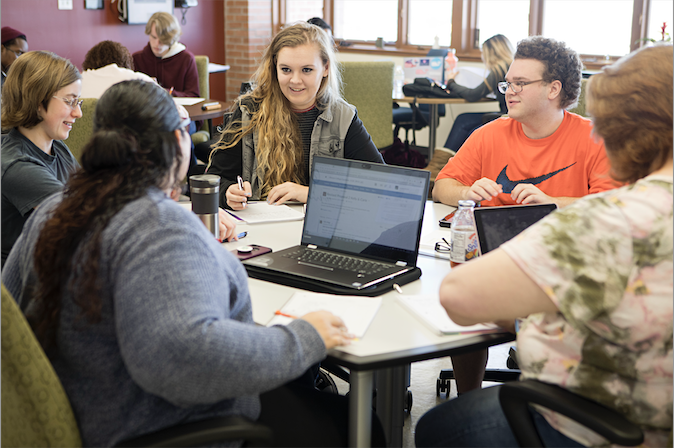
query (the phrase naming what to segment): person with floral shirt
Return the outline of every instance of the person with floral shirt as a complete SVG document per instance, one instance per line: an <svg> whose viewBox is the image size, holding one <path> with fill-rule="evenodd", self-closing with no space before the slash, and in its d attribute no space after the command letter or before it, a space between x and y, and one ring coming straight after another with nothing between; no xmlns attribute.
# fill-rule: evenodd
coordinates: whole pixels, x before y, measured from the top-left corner
<svg viewBox="0 0 674 448"><path fill-rule="evenodd" d="M523 379L534 379L562 387L622 413L626 418L642 427L645 437L644 446L666 446L672 429L673 362L672 349L673 245L672 82L673 46L660 45L635 51L591 78L588 88L588 109L593 118L595 134L603 139L614 179L628 184L621 188L588 196L550 215L500 248L475 261L456 268L443 280L439 299L452 319L463 325L492 321L505 325L523 317L518 336L518 360ZM433 409L421 418L416 428L416 446L518 446L497 400L499 386L473 391ZM601 436L554 412L537 407L531 410L539 434L546 446L595 446L607 443Z"/></svg>

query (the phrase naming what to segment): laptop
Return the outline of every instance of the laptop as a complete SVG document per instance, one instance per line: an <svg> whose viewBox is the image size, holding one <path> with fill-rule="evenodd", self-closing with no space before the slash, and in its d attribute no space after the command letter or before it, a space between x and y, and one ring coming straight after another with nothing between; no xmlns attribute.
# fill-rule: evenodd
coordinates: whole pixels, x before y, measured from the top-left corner
<svg viewBox="0 0 674 448"><path fill-rule="evenodd" d="M474 214L480 254L485 254L511 239L553 211L557 209L556 204L532 204L528 205L521 205L486 207L478 207L474 209Z"/></svg>
<svg viewBox="0 0 674 448"><path fill-rule="evenodd" d="M302 279L308 279L355 290L367 288L410 271L416 267L425 203L429 187L430 171L351 160L314 156L304 222L300 245L247 260L242 264L264 271Z"/></svg>

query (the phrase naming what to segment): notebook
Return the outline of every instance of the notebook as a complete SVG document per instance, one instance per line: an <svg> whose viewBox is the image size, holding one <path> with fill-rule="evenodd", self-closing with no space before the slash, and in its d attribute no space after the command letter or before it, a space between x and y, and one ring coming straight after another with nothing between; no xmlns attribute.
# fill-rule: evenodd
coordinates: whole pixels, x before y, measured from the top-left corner
<svg viewBox="0 0 674 448"><path fill-rule="evenodd" d="M474 209L474 214L479 247L481 254L485 254L511 239L536 222L553 211L557 209L556 204L532 204L528 205L521 205L486 207L478 207Z"/></svg>
<svg viewBox="0 0 674 448"><path fill-rule="evenodd" d="M430 171L359 161L314 156L307 202L301 244L287 249L246 260L244 265L298 279L309 279L356 290L364 289L413 270L416 266L425 202L429 186Z"/></svg>

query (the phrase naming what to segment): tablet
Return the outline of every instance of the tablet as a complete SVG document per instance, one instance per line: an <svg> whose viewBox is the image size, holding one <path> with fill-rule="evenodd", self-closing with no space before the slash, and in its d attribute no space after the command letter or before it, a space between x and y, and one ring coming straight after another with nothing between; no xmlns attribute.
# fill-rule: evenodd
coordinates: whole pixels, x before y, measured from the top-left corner
<svg viewBox="0 0 674 448"><path fill-rule="evenodd" d="M531 204L529 205L497 206L493 207L478 207L474 209L474 214L480 253L484 254L498 247L515 236L553 211L557 208L556 204Z"/></svg>

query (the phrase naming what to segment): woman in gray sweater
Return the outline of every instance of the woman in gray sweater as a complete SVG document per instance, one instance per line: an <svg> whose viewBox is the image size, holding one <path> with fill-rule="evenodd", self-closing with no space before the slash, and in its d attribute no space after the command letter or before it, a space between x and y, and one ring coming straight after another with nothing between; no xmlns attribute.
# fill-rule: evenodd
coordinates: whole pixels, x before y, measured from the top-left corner
<svg viewBox="0 0 674 448"><path fill-rule="evenodd" d="M266 417L278 443L301 444L345 443L347 399L336 395L284 386L325 357L327 349L350 342L342 320L324 310L308 314L286 326L260 327L254 324L245 270L235 257L220 245L194 214L182 208L169 197L175 183L186 175L191 141L171 97L156 84L129 80L111 87L98 101L94 121L94 135L82 153L82 170L71 177L63 192L47 199L29 219L3 270L3 282L17 300L55 368L70 400L86 446L112 446L126 439L180 423L234 414L257 419L261 412L268 414L259 394L276 389L291 390L290 399L279 407L271 392L268 409L285 409L284 428L275 428L273 412ZM300 426L315 427L328 431L307 442ZM306 413L296 396L304 397L319 411ZM304 416L305 421L292 422L292 415ZM321 406L323 396L329 396L327 406Z"/></svg>

